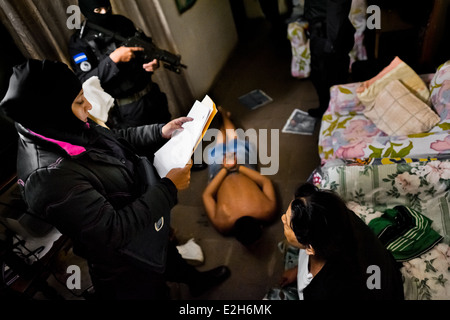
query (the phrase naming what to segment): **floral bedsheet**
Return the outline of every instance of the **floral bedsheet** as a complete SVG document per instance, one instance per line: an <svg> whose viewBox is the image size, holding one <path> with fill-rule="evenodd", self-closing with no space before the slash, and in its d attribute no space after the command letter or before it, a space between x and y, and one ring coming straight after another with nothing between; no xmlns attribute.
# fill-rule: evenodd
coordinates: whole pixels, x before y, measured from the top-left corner
<svg viewBox="0 0 450 320"><path fill-rule="evenodd" d="M356 98L355 92L360 83L334 86L331 90L330 106L322 118L319 139L319 152L322 164L334 159L357 159L380 158L427 158L431 156L440 157L450 157L450 112L441 113L441 121L433 128L429 132L404 136L390 136L378 129L374 123L363 114L364 107Z"/></svg>
<svg viewBox="0 0 450 320"><path fill-rule="evenodd" d="M362 83L358 82L333 86L330 91L331 96L329 106L322 119L319 137L319 153L322 164L335 159L357 159L362 160L378 158L410 158L419 159L433 157L440 158L450 158L450 60L437 69L436 73L421 75L424 82L429 84L430 94L430 104L436 111L442 120L428 132L404 136L389 136L377 128L375 124L364 115L364 105L357 99L356 90Z"/></svg>
<svg viewBox="0 0 450 320"><path fill-rule="evenodd" d="M450 160L433 160L407 163L400 163L381 165L325 165L316 172L321 178L318 182L321 188L332 189L339 193L343 199L347 201L349 207L367 224L373 219L381 216L386 209L401 205L408 206L422 213L433 221L432 228L443 236L443 240L437 245L417 258L402 263L401 271L404 280L405 300L450 300L450 211L449 205L450 191Z"/></svg>

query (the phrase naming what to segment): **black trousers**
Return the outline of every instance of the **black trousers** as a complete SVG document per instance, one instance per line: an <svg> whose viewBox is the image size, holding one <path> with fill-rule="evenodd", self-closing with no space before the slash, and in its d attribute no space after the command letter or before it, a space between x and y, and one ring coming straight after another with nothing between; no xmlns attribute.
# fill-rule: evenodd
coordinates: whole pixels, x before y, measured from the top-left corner
<svg viewBox="0 0 450 320"><path fill-rule="evenodd" d="M90 264L90 275L95 291L95 299L104 300L170 300L170 290L167 285L166 281L190 284L196 281L199 272L192 266L187 263L181 256L173 243L170 243L168 253L166 270L164 274L133 267L129 265L113 269L108 267Z"/></svg>
<svg viewBox="0 0 450 320"><path fill-rule="evenodd" d="M326 51L327 42L325 29L325 25L319 24L311 26L309 31L310 41L311 63L311 74L310 78L316 90L319 100L319 109L324 112L325 112L328 107L330 96L330 87L337 84L342 84L348 82L350 63L349 53L354 43L348 43L344 46L335 48L330 52ZM353 37L351 33L349 37Z"/></svg>

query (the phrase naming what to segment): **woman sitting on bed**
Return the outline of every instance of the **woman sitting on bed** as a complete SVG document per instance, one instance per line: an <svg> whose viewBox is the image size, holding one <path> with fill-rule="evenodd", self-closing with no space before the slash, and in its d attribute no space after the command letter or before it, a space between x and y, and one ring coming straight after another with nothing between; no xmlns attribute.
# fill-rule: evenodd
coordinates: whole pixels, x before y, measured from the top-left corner
<svg viewBox="0 0 450 320"><path fill-rule="evenodd" d="M282 217L286 239L293 246L299 249L298 266L285 272L282 278L282 287L297 281L297 288L300 299L382 299L391 300L404 298L401 274L394 258L363 221L347 208L344 201L335 193L327 190L320 190L308 182L300 187L286 212Z"/></svg>

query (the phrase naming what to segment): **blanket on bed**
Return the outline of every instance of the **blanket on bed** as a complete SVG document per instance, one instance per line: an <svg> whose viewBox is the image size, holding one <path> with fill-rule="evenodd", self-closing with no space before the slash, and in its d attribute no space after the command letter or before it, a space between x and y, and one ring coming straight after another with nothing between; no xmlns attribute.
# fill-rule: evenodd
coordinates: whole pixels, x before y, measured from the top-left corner
<svg viewBox="0 0 450 320"><path fill-rule="evenodd" d="M450 190L450 160L441 160L415 161L408 163L404 162L381 165L350 165L325 166L317 170L316 174L321 178L315 180L320 187L336 191L347 203L348 207L358 215L369 227L373 220L382 217L386 210L395 208L397 206L404 206L419 212L432 222L430 227L443 238L438 244L418 256L402 262L401 270L404 280L405 300L450 300L450 294L450 222L450 210L449 206Z"/></svg>

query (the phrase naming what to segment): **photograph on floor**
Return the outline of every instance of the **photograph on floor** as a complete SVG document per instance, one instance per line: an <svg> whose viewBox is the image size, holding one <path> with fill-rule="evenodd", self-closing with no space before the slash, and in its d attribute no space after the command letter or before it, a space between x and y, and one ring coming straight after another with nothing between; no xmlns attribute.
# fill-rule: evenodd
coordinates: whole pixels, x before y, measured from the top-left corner
<svg viewBox="0 0 450 320"><path fill-rule="evenodd" d="M306 135L311 135L313 134L316 122L316 119L308 115L308 113L303 111L299 109L295 109L290 116L282 130L283 133L288 133Z"/></svg>

